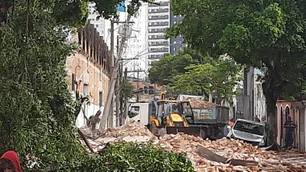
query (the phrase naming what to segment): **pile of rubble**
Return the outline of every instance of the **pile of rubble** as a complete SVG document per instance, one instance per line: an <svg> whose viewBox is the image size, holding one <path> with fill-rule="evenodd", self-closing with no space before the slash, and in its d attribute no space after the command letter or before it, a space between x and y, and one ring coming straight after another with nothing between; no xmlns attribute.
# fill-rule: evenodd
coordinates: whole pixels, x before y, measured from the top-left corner
<svg viewBox="0 0 306 172"><path fill-rule="evenodd" d="M202 100L197 98L189 98L191 97L183 99L186 100L190 101L191 105L192 108L201 109L211 109L215 107L217 105L214 103L210 103L212 102Z"/></svg>
<svg viewBox="0 0 306 172"><path fill-rule="evenodd" d="M158 138L151 133L145 126L140 123L133 123L117 128L109 128L104 135L96 139L88 139L89 143L95 152L96 152L104 148L105 143L113 143L122 141L145 142L151 142L155 145L163 148L169 151L180 153L185 152L190 160L191 160L196 171L209 171L213 172L222 171L297 171L302 171L306 168L303 164L294 162L285 162L274 152L261 150L241 141L226 139L226 138L215 141L206 140L193 136L180 133L176 135L165 135ZM88 134L85 127L81 131Z"/></svg>

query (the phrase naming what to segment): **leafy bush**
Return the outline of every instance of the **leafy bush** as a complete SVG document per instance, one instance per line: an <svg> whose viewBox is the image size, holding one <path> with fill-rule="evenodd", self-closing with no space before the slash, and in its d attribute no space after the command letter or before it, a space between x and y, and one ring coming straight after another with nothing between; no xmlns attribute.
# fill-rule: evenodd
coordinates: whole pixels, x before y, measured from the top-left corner
<svg viewBox="0 0 306 172"><path fill-rule="evenodd" d="M61 26L65 21L58 21L59 14L53 15L50 8L60 6L54 4L44 8L42 1L37 1L30 3L30 11L27 11L27 1L19 1L14 8L14 13L9 15L9 23L0 26L0 103L2 109L0 113L0 155L6 151L12 149L16 150L19 154L24 171L47 172L51 171L58 172L62 171L67 172L74 171L78 172L127 171L132 167L131 171L152 171L153 168L157 168L157 171L173 171L173 169L179 168L183 171L191 171L191 164L183 155L169 154L162 150L156 149L151 146L140 146L133 144L120 144L113 146L108 146L103 154L97 157L89 157L79 143L76 133L76 129L74 125L75 117L75 109L79 109L80 104L72 101L66 80L66 69L65 64L67 56L74 46L63 42L67 35ZM29 169L26 167L25 158L28 153L39 158L39 167ZM74 6L68 6L72 9L62 9L66 12L83 10L74 10ZM84 3L79 2L78 6L85 7ZM25 19L28 13L30 20ZM105 162L111 162L108 166ZM126 89L129 90L129 84Z"/></svg>
<svg viewBox="0 0 306 172"><path fill-rule="evenodd" d="M73 171L83 172L88 171L96 172L107 171L111 172L122 171L120 172L129 171L137 172L152 171L161 171L165 172L169 171L184 172L193 172L194 170L190 161L186 156L186 154L178 154L167 151L161 148L155 148L152 144L148 144L126 143L122 142L114 145L109 145L102 151L98 157L92 157L86 161L83 162L79 167L75 167Z"/></svg>

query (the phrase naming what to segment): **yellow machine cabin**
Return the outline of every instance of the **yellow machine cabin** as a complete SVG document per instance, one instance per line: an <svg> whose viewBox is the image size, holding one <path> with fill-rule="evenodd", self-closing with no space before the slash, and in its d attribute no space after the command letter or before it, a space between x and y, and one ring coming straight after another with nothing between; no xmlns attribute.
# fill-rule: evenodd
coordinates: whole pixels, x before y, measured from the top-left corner
<svg viewBox="0 0 306 172"><path fill-rule="evenodd" d="M194 118L194 116L190 102L187 100L177 100L169 98L166 98L166 92L162 92L159 99L153 97L150 101L141 103L135 103L131 105L131 109L129 112L129 118L134 119L143 123L148 127L153 134L158 136L166 133L169 134L176 134L179 132L202 137L203 133L200 127L196 126L190 126L186 120L186 118Z"/></svg>
<svg viewBox="0 0 306 172"><path fill-rule="evenodd" d="M151 108L150 123L150 128L152 133L154 134L158 134L158 128L177 127L189 127L188 123L187 122L184 117L185 114L192 113L192 110L189 101L171 100L172 99L167 100L165 94L167 93L163 92L161 95L161 99L159 100L152 100L151 104Z"/></svg>

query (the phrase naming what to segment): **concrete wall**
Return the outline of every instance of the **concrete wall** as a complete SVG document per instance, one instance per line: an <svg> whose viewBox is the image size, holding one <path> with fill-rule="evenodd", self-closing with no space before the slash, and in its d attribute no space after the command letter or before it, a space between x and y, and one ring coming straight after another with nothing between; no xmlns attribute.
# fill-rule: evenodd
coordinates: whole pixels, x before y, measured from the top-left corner
<svg viewBox="0 0 306 172"><path fill-rule="evenodd" d="M254 93L254 115L259 117L260 120L264 122L266 122L267 116L267 112L266 99L263 93L262 84L262 82L256 81L255 80Z"/></svg>
<svg viewBox="0 0 306 172"><path fill-rule="evenodd" d="M298 114L298 125L297 129L298 131L296 135L298 140L298 151L304 153L305 153L306 149L305 142L306 144L305 139L306 137L305 136L306 132L305 134L305 127L306 121L305 123L306 119L305 116L306 112L304 107L303 109L299 109L298 112L299 116Z"/></svg>
<svg viewBox="0 0 306 172"><path fill-rule="evenodd" d="M306 125L306 112L305 108L306 108L304 100L302 101L298 101L294 102L292 107L294 110L296 115L296 119L295 119L297 127L296 130L295 139L296 137L296 142L295 146L297 147L299 152L305 153L306 151L306 131L305 133Z"/></svg>

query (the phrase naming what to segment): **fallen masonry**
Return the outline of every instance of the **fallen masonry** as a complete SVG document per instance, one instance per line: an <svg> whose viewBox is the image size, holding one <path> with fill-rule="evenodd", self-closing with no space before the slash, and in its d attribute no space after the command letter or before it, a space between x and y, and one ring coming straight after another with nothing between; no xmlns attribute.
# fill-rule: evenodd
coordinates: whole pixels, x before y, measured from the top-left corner
<svg viewBox="0 0 306 172"><path fill-rule="evenodd" d="M126 142L151 142L155 145L163 148L168 151L179 153L185 152L190 160L191 160L196 171L201 172L215 172L247 171L251 172L260 171L288 171L292 172L297 171L303 171L306 169L306 165L298 161L288 161L288 157L280 156L276 153L272 151L266 151L259 149L241 141L227 139L225 138L214 141L206 140L201 139L201 138L181 133L176 135L165 135L159 138L155 136L141 123L131 123L118 128L109 128L104 134L91 139L90 128L81 128L82 133L86 136L89 143L95 152L102 150L107 143L113 143L125 141Z"/></svg>

